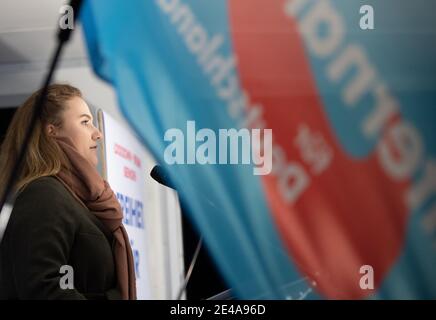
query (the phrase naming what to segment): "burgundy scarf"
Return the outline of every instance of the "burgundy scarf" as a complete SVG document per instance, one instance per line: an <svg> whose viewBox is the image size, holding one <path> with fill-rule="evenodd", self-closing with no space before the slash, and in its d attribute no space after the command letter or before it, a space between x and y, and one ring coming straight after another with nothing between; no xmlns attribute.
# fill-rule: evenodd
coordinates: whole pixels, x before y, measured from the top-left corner
<svg viewBox="0 0 436 320"><path fill-rule="evenodd" d="M88 161L78 153L70 138L56 138L58 144L64 152L70 163L71 169L69 170L64 165L57 176L83 204L112 232L115 242L112 247L119 289L123 300L136 300L136 284L133 263L133 257L131 248L127 233L122 223L123 214L119 203L113 191L107 182L99 174L96 168Z"/></svg>

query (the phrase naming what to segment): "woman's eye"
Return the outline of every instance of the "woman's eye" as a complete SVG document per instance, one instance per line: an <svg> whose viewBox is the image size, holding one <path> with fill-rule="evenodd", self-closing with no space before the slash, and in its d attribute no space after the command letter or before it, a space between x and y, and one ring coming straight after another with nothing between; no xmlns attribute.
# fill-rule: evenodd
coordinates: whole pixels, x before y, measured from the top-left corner
<svg viewBox="0 0 436 320"><path fill-rule="evenodd" d="M85 120L80 123L87 125L88 125L89 121L90 120Z"/></svg>

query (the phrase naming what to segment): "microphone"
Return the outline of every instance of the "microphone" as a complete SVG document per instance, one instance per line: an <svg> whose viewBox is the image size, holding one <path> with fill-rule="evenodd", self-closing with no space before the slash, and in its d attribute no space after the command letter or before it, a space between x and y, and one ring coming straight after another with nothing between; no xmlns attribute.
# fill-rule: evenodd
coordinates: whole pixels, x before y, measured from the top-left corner
<svg viewBox="0 0 436 320"><path fill-rule="evenodd" d="M166 170L160 165L155 165L152 170L151 169L150 175L154 180L163 185L172 189L177 190Z"/></svg>
<svg viewBox="0 0 436 320"><path fill-rule="evenodd" d="M168 171L165 166L159 165L155 165L152 170L151 169L150 175L155 181L178 192L177 188L170 177L168 173ZM201 201L208 206L216 208L216 205L210 200L206 197L201 194L201 192L196 192L197 196L200 200ZM180 200L182 208L182 210L185 204L185 202L184 204L181 198Z"/></svg>

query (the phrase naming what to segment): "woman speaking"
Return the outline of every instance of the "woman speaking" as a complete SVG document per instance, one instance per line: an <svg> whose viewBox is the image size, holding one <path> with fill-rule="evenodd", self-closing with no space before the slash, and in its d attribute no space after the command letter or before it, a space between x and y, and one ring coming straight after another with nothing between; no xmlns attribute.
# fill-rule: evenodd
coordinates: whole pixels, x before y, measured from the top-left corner
<svg viewBox="0 0 436 320"><path fill-rule="evenodd" d="M123 214L115 195L107 182L99 174L96 168L98 142L103 136L93 124L93 117L79 90L69 85L54 84L49 87L48 95L28 146L21 174L16 179L14 190L17 195L12 213L0 247L0 299L136 299L136 291L132 252L127 234L122 223ZM41 92L37 91L17 110L9 127L0 152L0 192L5 192L4 187L24 139L25 132L29 125L35 102Z"/></svg>

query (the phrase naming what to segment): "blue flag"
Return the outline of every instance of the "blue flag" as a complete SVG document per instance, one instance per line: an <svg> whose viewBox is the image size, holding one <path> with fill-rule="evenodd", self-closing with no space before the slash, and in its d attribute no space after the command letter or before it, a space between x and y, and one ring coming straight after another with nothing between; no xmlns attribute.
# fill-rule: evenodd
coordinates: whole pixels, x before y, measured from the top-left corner
<svg viewBox="0 0 436 320"><path fill-rule="evenodd" d="M224 277L240 299L283 299L354 298L359 299L436 298L436 201L435 123L436 117L436 15L428 1L369 1L365 7L360 1L261 0L156 0L127 2L94 0L85 2L81 17L92 65L96 73L114 86L123 115L158 162L164 165Z"/></svg>

